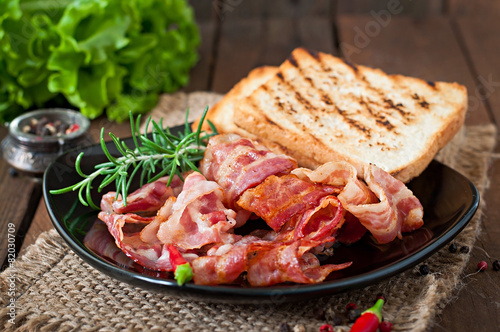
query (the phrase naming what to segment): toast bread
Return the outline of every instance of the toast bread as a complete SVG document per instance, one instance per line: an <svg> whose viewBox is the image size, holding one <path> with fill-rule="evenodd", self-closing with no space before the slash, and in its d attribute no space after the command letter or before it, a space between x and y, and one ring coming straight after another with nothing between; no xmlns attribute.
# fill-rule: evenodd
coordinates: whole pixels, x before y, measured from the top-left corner
<svg viewBox="0 0 500 332"><path fill-rule="evenodd" d="M245 134L251 138L256 137L270 149L287 153L296 159L301 166L314 168L326 162L343 160L353 164L362 177L364 165L374 164L388 172L403 182L407 182L421 173L431 161L439 150L451 139L463 124L467 107L467 92L465 87L457 83L429 82L416 78L399 75L389 75L380 70L353 64L328 54L314 52L299 48L294 50L289 58L266 80L252 80L250 75L231 91L230 101L222 101L220 107L215 112L214 123L228 131Z"/></svg>

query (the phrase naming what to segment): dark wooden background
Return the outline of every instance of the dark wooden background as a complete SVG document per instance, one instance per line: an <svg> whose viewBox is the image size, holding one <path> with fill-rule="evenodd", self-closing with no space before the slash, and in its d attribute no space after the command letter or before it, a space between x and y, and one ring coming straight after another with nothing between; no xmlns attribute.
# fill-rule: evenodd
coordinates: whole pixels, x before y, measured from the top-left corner
<svg viewBox="0 0 500 332"><path fill-rule="evenodd" d="M458 81L468 87L469 109L466 121L468 125L489 124L499 125L500 108L500 1L435 0L377 1L276 0L272 1L231 0L199 1L191 0L202 37L199 63L192 71L190 84L183 91L205 90L225 93L254 67L262 65L279 65L295 47L301 46L342 56L353 62L381 68L387 72L411 75L428 80ZM490 188L482 198L487 204L483 219L482 231L471 254L465 275L475 272L478 261L485 260L490 264L488 271L463 278L464 287L455 293L452 302L436 320L433 331L500 331L500 272L492 271L491 264L494 259L500 259L500 195L497 189L500 184L500 162L494 159L489 170L491 179ZM41 195L41 182L24 176L11 176L8 165L0 159L0 233L7 234L7 223L13 223L17 232L16 249L22 253L28 245L33 243L41 232L52 228ZM112 123L101 117L93 121L91 132L97 140L99 128L104 127L122 137L129 136L128 125ZM0 263L6 258L7 237L2 235L0 249ZM0 138L6 137L7 131L3 126L0 130Z"/></svg>

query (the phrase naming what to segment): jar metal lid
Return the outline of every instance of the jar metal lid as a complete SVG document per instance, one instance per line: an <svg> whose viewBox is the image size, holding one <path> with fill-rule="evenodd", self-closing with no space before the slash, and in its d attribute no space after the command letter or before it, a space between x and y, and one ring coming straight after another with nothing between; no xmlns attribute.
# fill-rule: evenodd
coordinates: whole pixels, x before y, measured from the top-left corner
<svg viewBox="0 0 500 332"><path fill-rule="evenodd" d="M79 112L73 110L57 108L51 109L44 109L28 112L19 116L9 123L9 133L1 144L3 156L6 161L17 170L33 174L39 174L43 173L49 164L65 151L69 149L91 144L92 140L88 132L90 125L90 121ZM31 119L35 119L39 120L45 118L50 122L60 121L67 124L74 124L78 125L78 129L67 134L41 136L23 131L23 127L30 124Z"/></svg>

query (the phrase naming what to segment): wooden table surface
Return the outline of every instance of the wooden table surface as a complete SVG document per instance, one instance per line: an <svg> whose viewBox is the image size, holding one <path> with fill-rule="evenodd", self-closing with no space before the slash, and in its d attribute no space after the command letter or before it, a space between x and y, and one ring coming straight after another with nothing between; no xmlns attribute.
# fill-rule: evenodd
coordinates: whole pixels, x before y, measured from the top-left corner
<svg viewBox="0 0 500 332"><path fill-rule="evenodd" d="M221 1L192 1L202 37L199 63L192 71L190 84L182 90L187 92L203 90L225 93L254 67L262 65L279 65L295 47L301 46L342 56L353 62L381 68L387 72L411 75L432 81L456 81L467 86L470 101L466 125L499 123L500 113L500 5L485 0L471 3L462 0L446 1L329 1L325 0L309 1L294 0L262 1L225 0ZM500 259L500 195L497 189L500 184L500 161L494 158L489 169L490 187L482 198L486 202L481 233L472 251L468 265L464 272L463 287L455 292L452 301L435 321L432 331L500 331L500 273L492 270L464 277L476 270L477 262L485 260L491 265L494 259ZM47 213L41 194L41 182L22 175L12 176L8 164L2 159L0 163L0 231L3 235L0 248L0 262L5 262L7 251L7 224L14 223L16 233L16 249L21 256L27 246L33 243L40 233L53 228ZM104 127L121 137L130 136L128 124L115 124L101 118L92 122L91 132L96 140L100 128ZM3 126L0 130L0 139L6 136L7 131Z"/></svg>

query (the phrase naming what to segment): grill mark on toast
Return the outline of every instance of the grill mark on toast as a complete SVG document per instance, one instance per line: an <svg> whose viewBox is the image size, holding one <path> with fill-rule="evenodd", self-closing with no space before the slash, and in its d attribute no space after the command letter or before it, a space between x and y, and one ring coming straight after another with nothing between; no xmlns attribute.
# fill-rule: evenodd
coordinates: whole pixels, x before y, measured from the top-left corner
<svg viewBox="0 0 500 332"><path fill-rule="evenodd" d="M337 107L336 108L337 112L343 117L346 122L358 130L366 136L368 137L366 138L371 138L371 134L368 128L365 127L365 126L349 116L348 112Z"/></svg>
<svg viewBox="0 0 500 332"><path fill-rule="evenodd" d="M264 119L269 125L274 126L280 129L281 130L283 130L283 128L278 124L273 121L266 116L268 115L263 114L264 118Z"/></svg>
<svg viewBox="0 0 500 332"><path fill-rule="evenodd" d="M425 109L429 109L430 104L423 98L421 97L416 93L415 92L412 96L413 99L417 101L417 102L420 106L421 107Z"/></svg>
<svg viewBox="0 0 500 332"><path fill-rule="evenodd" d="M313 108L313 107L310 102L297 91L295 93L295 97L307 110L311 111Z"/></svg>
<svg viewBox="0 0 500 332"><path fill-rule="evenodd" d="M333 71L333 69L329 66L324 64L323 59L320 55L321 54L314 51L308 50L306 50L309 55L320 65L321 69L324 73L327 73ZM296 68L300 68L300 63L299 66Z"/></svg>
<svg viewBox="0 0 500 332"><path fill-rule="evenodd" d="M295 90L293 86L289 82L284 79L284 78L280 71L277 75L283 85L287 87L290 90L295 92L294 95L296 100L302 105L309 111L315 110L314 109L314 108L309 100L303 96L300 92ZM281 109L286 112L286 111L283 104L279 99L280 98L276 98L277 106ZM297 62L295 62L295 65L302 77L303 76L304 76L301 68L299 67ZM296 109L295 111L291 106L289 110L290 111L296 113Z"/></svg>
<svg viewBox="0 0 500 332"><path fill-rule="evenodd" d="M281 101L279 97L274 97L275 103L275 107L276 105L277 109L282 111L291 115L298 112L291 106L287 107L286 106L286 101L285 103ZM293 89L290 85L284 78L283 74L279 71L276 75L280 80L281 83L289 89L293 91ZM299 97L303 99L299 92L295 92L295 95L296 99L300 101ZM305 103L306 101L309 107L306 108L311 109L311 106L312 107L308 101L304 99Z"/></svg>
<svg viewBox="0 0 500 332"><path fill-rule="evenodd" d="M429 107L429 103L427 101L423 100L419 102L419 105L423 108L428 109Z"/></svg>
<svg viewBox="0 0 500 332"><path fill-rule="evenodd" d="M353 69L353 70L357 75L358 71L358 67L354 64L344 59L341 59L346 65Z"/></svg>
<svg viewBox="0 0 500 332"><path fill-rule="evenodd" d="M283 130L283 128L278 124L273 121L264 113L262 113L264 119L269 125L274 126L280 129L281 130ZM254 99L255 98L250 98L250 104L252 108L257 109L259 109L258 108ZM264 88L265 85L262 85L261 88ZM243 129L245 129L244 127ZM266 88L267 90L267 87Z"/></svg>
<svg viewBox="0 0 500 332"><path fill-rule="evenodd" d="M305 49L307 53L317 60L320 61L320 56L318 52L308 49Z"/></svg>
<svg viewBox="0 0 500 332"><path fill-rule="evenodd" d="M320 93L321 99L325 104L329 105L333 105L333 103L329 96L323 90L319 88L314 84L314 80L310 77L304 74L302 67L296 61L295 66L299 73L301 78L302 76L310 85L314 90ZM326 71L325 67L317 53L309 53L314 59L318 61L323 71ZM296 99L300 102L302 100L307 101L308 109L312 109L311 103L301 95L296 93L296 97L298 97L301 99ZM283 82L289 86L292 90L296 90L289 83L285 81L281 78ZM332 71L330 68L328 70Z"/></svg>
<svg viewBox="0 0 500 332"><path fill-rule="evenodd" d="M376 123L387 129L388 131L392 131L395 127L384 115L379 112L374 111L370 106L370 102L366 102L364 99L360 99L360 104L365 107L365 108L374 119L375 119Z"/></svg>
<svg viewBox="0 0 500 332"><path fill-rule="evenodd" d="M390 131L395 128L394 127L387 119L385 120L380 119L376 119L376 123L377 123L384 127L389 131Z"/></svg>
<svg viewBox="0 0 500 332"><path fill-rule="evenodd" d="M299 66L296 59L293 54L293 53L289 56L288 60L293 66L298 68Z"/></svg>
<svg viewBox="0 0 500 332"><path fill-rule="evenodd" d="M364 135L369 139L371 138L370 130L361 123L350 117L347 111L339 109L338 107L335 107L336 111L341 115L344 121L360 132ZM297 63L296 68L299 71L300 77L304 78L311 86L313 89L319 93L323 102L329 106L335 105L326 92L316 86L312 78L304 74L303 69L300 65L300 63ZM305 106L307 110L313 109L311 102L302 96L300 93L296 92L295 97L301 104ZM324 72L326 72L325 68L325 64L322 62L320 57L310 53L312 57L316 60L321 67ZM281 75L279 77L282 83L286 86L293 91L295 91L294 87ZM392 126L392 124L382 121L382 123L385 127ZM319 117L313 115L317 121ZM328 67L330 72L332 69ZM357 73L357 66L356 71Z"/></svg>
<svg viewBox="0 0 500 332"><path fill-rule="evenodd" d="M333 103L329 96L322 92L322 101L326 103L325 104L329 105L333 105Z"/></svg>
<svg viewBox="0 0 500 332"><path fill-rule="evenodd" d="M412 121L412 117L411 113L407 112L403 109L404 105L400 103L394 105L394 101L388 98L387 99L386 93L385 93L379 89L378 89L371 84L364 75L360 75L357 77L366 84L366 88L377 93L384 103L384 105L379 105L382 107L396 109L402 117L404 122L407 124Z"/></svg>
<svg viewBox="0 0 500 332"><path fill-rule="evenodd" d="M383 101L384 102L386 107L394 109L398 111L405 120L410 121L411 121L411 114L403 109L404 107L405 106L401 103L394 104L394 102L393 100L388 98L384 98Z"/></svg>

